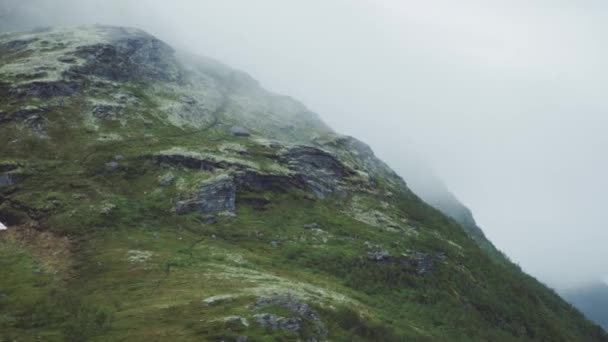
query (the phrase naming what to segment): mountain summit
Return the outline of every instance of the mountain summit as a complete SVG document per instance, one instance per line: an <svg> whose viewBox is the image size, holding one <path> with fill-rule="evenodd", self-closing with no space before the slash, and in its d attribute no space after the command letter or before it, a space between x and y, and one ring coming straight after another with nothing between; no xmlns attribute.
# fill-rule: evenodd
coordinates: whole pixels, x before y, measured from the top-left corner
<svg viewBox="0 0 608 342"><path fill-rule="evenodd" d="M505 260L498 261L481 242L482 234L473 239L457 222L421 201L397 174L375 156L368 146L354 138L337 134L299 102L265 91L252 77L209 59L175 52L170 46L138 29L92 26L0 35L0 222L8 227L0 233L0 339L59 341L327 341L482 340L607 341L605 333L547 288Z"/></svg>

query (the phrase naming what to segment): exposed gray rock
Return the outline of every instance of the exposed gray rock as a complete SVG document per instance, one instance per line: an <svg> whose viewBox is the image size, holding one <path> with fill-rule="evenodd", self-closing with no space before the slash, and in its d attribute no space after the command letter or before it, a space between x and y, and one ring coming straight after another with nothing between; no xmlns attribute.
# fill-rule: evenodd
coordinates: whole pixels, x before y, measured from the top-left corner
<svg viewBox="0 0 608 342"><path fill-rule="evenodd" d="M294 189L307 189L307 184L301 175L296 174L292 175L270 174L264 174L251 169L247 169L235 173L235 179L240 189L248 190L257 192L264 191L288 191Z"/></svg>
<svg viewBox="0 0 608 342"><path fill-rule="evenodd" d="M64 79L65 80L51 81L38 81L30 82L11 88L10 93L14 96L20 98L26 97L45 98L74 95L82 90L83 86L81 81L76 81Z"/></svg>
<svg viewBox="0 0 608 342"><path fill-rule="evenodd" d="M183 214L194 212L199 212L205 214L213 214L225 211L231 212L235 212L236 186L231 176L225 174L217 176L202 183L198 192L194 198L184 201L178 202L176 209L176 213Z"/></svg>
<svg viewBox="0 0 608 342"><path fill-rule="evenodd" d="M232 128L231 126L230 132L232 135L240 137L247 137L251 135L246 129L240 126L233 126Z"/></svg>
<svg viewBox="0 0 608 342"><path fill-rule="evenodd" d="M302 319L312 323L314 328L314 332L317 336L326 337L328 332L324 323L320 319L318 314L306 303L299 300L294 296L290 294L276 294L269 297L262 297L258 298L254 307L257 311L269 306L278 306L288 310L297 315L300 320L299 323L301 326ZM270 322L273 322L273 319L269 319ZM292 317L292 323L295 322ZM278 317L274 317L275 319L279 319Z"/></svg>
<svg viewBox="0 0 608 342"><path fill-rule="evenodd" d="M261 314L257 314L253 316L254 320L262 327L271 329L273 331L282 330L286 330L296 334L300 333L302 325L302 319L298 317L292 317L288 318L282 317L272 314L266 313Z"/></svg>
<svg viewBox="0 0 608 342"><path fill-rule="evenodd" d="M2 188L10 186L16 183L16 178L10 174L4 174L0 175L0 188Z"/></svg>
<svg viewBox="0 0 608 342"><path fill-rule="evenodd" d="M105 168L110 171L113 171L119 168L119 163L115 161L112 161L105 164Z"/></svg>
<svg viewBox="0 0 608 342"><path fill-rule="evenodd" d="M297 146L288 149L281 154L281 158L288 166L292 170L303 177L309 189L314 192L317 197L323 198L332 193L346 194L345 180L355 174L355 172L342 163L333 155L317 148L306 146Z"/></svg>
<svg viewBox="0 0 608 342"><path fill-rule="evenodd" d="M109 120L116 119L120 114L123 111L124 107L116 105L106 104L96 104L93 108L92 114L95 118Z"/></svg>
<svg viewBox="0 0 608 342"><path fill-rule="evenodd" d="M197 169L203 171L213 171L219 169L227 170L228 169L244 169L248 167L248 165L237 163L239 162L228 160L224 160L200 154L190 154L177 152L175 153L164 153L151 156L154 162L161 165L175 165L191 169Z"/></svg>
<svg viewBox="0 0 608 342"><path fill-rule="evenodd" d="M305 229L320 229L320 225L317 223L309 223L311 224L306 224L302 227Z"/></svg>
<svg viewBox="0 0 608 342"><path fill-rule="evenodd" d="M386 261L390 259L391 258L391 254L387 251L385 250L380 251L368 252L367 255L368 259L369 259L373 261Z"/></svg>
<svg viewBox="0 0 608 342"><path fill-rule="evenodd" d="M178 82L181 78L181 73L174 55L174 50L163 42L139 30L128 29L116 27L103 27L107 34L112 35L111 42L93 45L80 46L74 54L78 57L85 59L85 64L74 68L74 73L93 75L114 81L134 81L157 80Z"/></svg>
<svg viewBox="0 0 608 342"><path fill-rule="evenodd" d="M421 252L413 252L408 255L408 258L415 268L418 274L424 274L433 270L434 268L434 262L433 257L429 254Z"/></svg>
<svg viewBox="0 0 608 342"><path fill-rule="evenodd" d="M29 44L34 42L38 40L38 38L31 38L29 39L20 39L12 40L3 44L0 45L0 50L19 50L24 48L28 46Z"/></svg>
<svg viewBox="0 0 608 342"><path fill-rule="evenodd" d="M43 134L44 130L44 125L46 121L44 115L50 110L46 107L30 106L26 106L14 112L8 113L0 112L0 123L12 121L15 121L23 123L34 131L39 134Z"/></svg>

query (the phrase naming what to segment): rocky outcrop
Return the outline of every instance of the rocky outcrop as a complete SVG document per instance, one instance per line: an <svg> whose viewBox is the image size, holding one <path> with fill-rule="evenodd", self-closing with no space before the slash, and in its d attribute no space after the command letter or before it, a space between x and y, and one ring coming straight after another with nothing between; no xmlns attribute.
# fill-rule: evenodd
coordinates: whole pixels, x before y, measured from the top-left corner
<svg viewBox="0 0 608 342"><path fill-rule="evenodd" d="M82 90L84 86L82 80L76 79L69 80L68 78L63 80L47 81L34 81L12 87L10 91L10 94L17 98L38 98L47 99L53 97L62 97L74 95Z"/></svg>
<svg viewBox="0 0 608 342"><path fill-rule="evenodd" d="M315 336L325 338L328 333L326 326L321 320L317 312L311 308L308 304L299 300L288 292L287 294L276 294L269 297L261 297L257 299L254 308L256 310L262 310L268 307L280 307L294 313L295 317L286 318L268 314L255 315L254 318L261 326L268 327L274 330L281 329L290 331L299 335L303 322L309 322L313 327L313 332Z"/></svg>
<svg viewBox="0 0 608 342"><path fill-rule="evenodd" d="M257 314L253 316L254 320L262 327L271 329L273 331L282 330L286 330L291 332L295 334L300 334L302 326L302 319L298 317L291 317L287 318L278 316L273 314L264 313L262 314Z"/></svg>
<svg viewBox="0 0 608 342"><path fill-rule="evenodd" d="M435 268L435 261L437 260L441 261L445 260L445 254L441 251L434 256L431 254L418 251L409 251L398 256L394 256L388 251L382 248L382 246L378 244L374 244L367 241L363 244L370 250L367 254L367 259L374 262L383 263L401 264L412 271L420 275L423 275L434 270Z"/></svg>
<svg viewBox="0 0 608 342"><path fill-rule="evenodd" d="M324 198L333 193L340 195L344 195L347 191L346 181L350 177L355 175L354 171L350 169L334 156L326 151L314 147L304 146L296 146L285 150L280 157L283 162L295 173L300 174L310 190L314 192L317 197Z"/></svg>
<svg viewBox="0 0 608 342"><path fill-rule="evenodd" d="M93 45L80 46L75 50L74 55L85 60L84 65L73 68L74 73L93 75L114 81L145 81L155 80L173 82L179 81L181 77L180 69L174 56L174 50L167 44L143 32L138 30L115 27L104 27L105 32L109 37L109 42Z"/></svg>
<svg viewBox="0 0 608 342"><path fill-rule="evenodd" d="M16 184L20 181L23 175L19 169L21 165L17 163L7 162L9 163L0 163L0 189Z"/></svg>
<svg viewBox="0 0 608 342"><path fill-rule="evenodd" d="M406 187L405 183L402 178L398 175L384 162L375 156L374 152L368 145L353 137L341 135L333 135L328 139L317 139L317 143L326 148L339 155L341 159L347 161L356 169L366 173L375 179L383 179L390 182L396 187Z"/></svg>
<svg viewBox="0 0 608 342"><path fill-rule="evenodd" d="M324 198L331 194L344 195L353 187L351 183L356 183L356 173L331 154L318 148L306 146L297 146L287 148L277 155L270 155L271 158L275 158L280 166L286 165L284 172L262 171L253 163L245 159L223 158L205 154L182 151L169 151L158 154L152 156L154 162L160 165L173 165L205 171L225 170L231 173L239 189L254 191L286 191L292 189L302 189L311 191L319 198Z"/></svg>
<svg viewBox="0 0 608 342"><path fill-rule="evenodd" d="M10 121L22 123L36 132L36 133L41 135L44 134L44 126L46 122L45 114L49 112L49 108L45 107L31 106L26 106L13 112L5 113L0 111L0 124L6 122L10 122Z"/></svg>
<svg viewBox="0 0 608 342"><path fill-rule="evenodd" d="M234 212L236 208L235 204L236 198L236 186L231 176L223 174L210 179L201 184L200 188L194 198L184 201L178 202L176 209L176 213L183 214L194 212L198 212L204 214L213 214L223 212Z"/></svg>
<svg viewBox="0 0 608 342"><path fill-rule="evenodd" d="M262 173L251 169L235 172L235 178L240 190L247 190L256 192L267 191L287 191L291 189L307 189L307 184L301 175L296 174L290 175L283 175Z"/></svg>
<svg viewBox="0 0 608 342"><path fill-rule="evenodd" d="M391 254L387 251L386 250L382 250L380 251L368 252L367 255L368 259L374 261L386 261L390 259L391 258Z"/></svg>

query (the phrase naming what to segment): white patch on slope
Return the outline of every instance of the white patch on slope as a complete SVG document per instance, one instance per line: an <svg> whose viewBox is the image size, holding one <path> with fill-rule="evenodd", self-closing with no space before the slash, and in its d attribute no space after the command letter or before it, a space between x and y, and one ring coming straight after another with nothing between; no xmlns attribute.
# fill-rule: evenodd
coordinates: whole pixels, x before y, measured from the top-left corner
<svg viewBox="0 0 608 342"><path fill-rule="evenodd" d="M1 221L0 223L0 231L3 230L7 230L7 228Z"/></svg>

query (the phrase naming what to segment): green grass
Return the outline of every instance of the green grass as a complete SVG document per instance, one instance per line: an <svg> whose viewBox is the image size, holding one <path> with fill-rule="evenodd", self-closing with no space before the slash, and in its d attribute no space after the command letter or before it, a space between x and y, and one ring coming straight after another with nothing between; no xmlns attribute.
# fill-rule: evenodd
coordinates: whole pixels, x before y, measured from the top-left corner
<svg viewBox="0 0 608 342"><path fill-rule="evenodd" d="M499 341L543 340L548 341L581 341L606 340L606 335L550 290L509 263L497 264L453 221L422 202L406 188L396 192L381 178L374 193L357 193L357 204L367 211L382 210L390 220L408 219L403 230L391 231L356 220L351 211L354 195L320 200L300 189L283 192L238 192L237 215L208 225L199 214L177 215L172 211L175 201L187 197L210 172L155 165L148 156L175 146L194 151L216 150L223 142L239 142L249 151L241 157L265 166L276 162L277 148L264 147L246 139L228 136L220 126L203 131L185 130L164 123L145 87L130 84L124 88L138 97L142 105L126 126L118 122L102 123L95 129L81 126L84 102L72 99L62 108L49 113L48 139L41 139L22 126L12 124L0 125L0 162L20 161L23 181L1 191L0 217L11 217L16 225L36 220L39 232L52 232L54 239L69 237L69 255L51 257L52 245L0 237L0 340L95 341L168 341L232 340L247 335L251 341L291 341L298 338L288 331L271 331L258 326L252 318L255 313L267 312L286 317L293 314L281 307L269 307L256 311L254 305L258 297L289 292L313 307L327 327L329 341L467 341L476 340ZM434 258L435 269L421 276L410 264L398 262L411 251L446 255L444 260ZM378 263L367 259L366 241L380 245L394 256L395 262ZM228 293L233 299L211 307L202 305L202 299ZM243 316L249 321L249 328L220 321L227 316ZM180 181L162 188L158 183L159 177L170 171ZM100 133L119 134L124 140L111 142L96 140ZM120 168L111 172L104 165L121 154ZM317 223L323 231L303 228L309 223ZM69 272L57 266L57 259L69 265ZM311 334L310 322L304 323L304 334ZM0 101L0 110L14 105Z"/></svg>

